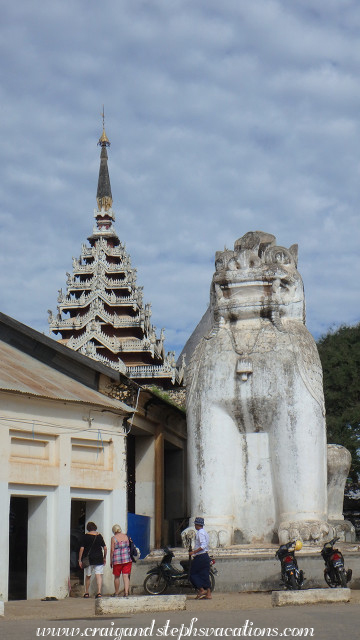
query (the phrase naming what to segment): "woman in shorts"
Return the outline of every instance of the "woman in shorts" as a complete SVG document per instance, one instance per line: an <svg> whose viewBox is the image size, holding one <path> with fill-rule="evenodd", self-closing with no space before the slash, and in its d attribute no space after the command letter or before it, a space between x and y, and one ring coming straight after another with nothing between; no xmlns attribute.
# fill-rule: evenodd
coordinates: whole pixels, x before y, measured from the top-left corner
<svg viewBox="0 0 360 640"><path fill-rule="evenodd" d="M97 593L96 598L101 598L102 581L103 577L104 566L106 562L107 548L101 534L97 532L97 525L93 522L88 522L86 527L88 533L84 534L79 552L79 566L83 569L82 558L89 557L90 565L84 568L85 586L85 591L84 598L89 598L89 587L92 574L95 573L95 575L97 586Z"/></svg>
<svg viewBox="0 0 360 640"><path fill-rule="evenodd" d="M129 539L127 535L123 533L121 527L116 523L112 528L113 536L111 540L110 565L113 570L115 591L112 597L116 597L120 595L119 591L120 587L120 576L122 573L124 585L124 597L128 598L129 594L130 577L132 564L129 545Z"/></svg>

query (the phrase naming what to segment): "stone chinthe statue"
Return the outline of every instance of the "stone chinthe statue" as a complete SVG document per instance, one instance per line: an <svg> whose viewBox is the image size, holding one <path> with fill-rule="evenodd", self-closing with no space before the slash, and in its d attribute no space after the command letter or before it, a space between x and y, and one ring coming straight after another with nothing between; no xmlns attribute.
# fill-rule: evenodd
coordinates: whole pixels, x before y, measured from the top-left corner
<svg viewBox="0 0 360 640"><path fill-rule="evenodd" d="M333 533L327 521L327 452L322 370L315 342L305 326L305 305L302 279L297 269L297 245L287 249L277 245L274 235L258 231L247 233L235 243L234 249L216 253L215 272L212 280L209 309L184 348L189 356L186 377L191 514L204 516L212 547L244 543L276 542L284 543L297 537L314 544L326 539Z"/></svg>

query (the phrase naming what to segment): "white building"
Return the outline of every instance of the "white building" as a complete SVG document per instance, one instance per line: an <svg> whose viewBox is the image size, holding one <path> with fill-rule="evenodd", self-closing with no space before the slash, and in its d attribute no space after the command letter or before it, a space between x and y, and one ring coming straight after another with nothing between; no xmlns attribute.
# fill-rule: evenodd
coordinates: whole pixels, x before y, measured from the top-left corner
<svg viewBox="0 0 360 640"><path fill-rule="evenodd" d="M0 531L2 558L0 569L0 601L15 597L33 599L47 596L64 597L69 594L71 528L76 528L80 517L85 515L85 521L94 520L109 546L112 526L116 521L126 528L128 510L127 443L131 427L134 486L132 493L134 512L151 517L151 546L163 541L167 528L165 521L167 503L171 518L177 518L173 505L175 472L180 482L174 492L182 516L185 512L184 475L186 431L184 414L147 390L143 390L120 373L69 349L0 313L0 506L3 522ZM137 412L124 402L101 393L99 388L106 392L114 388L118 397L132 397L132 404L138 403ZM110 593L113 583L111 571L108 564L104 576L104 592ZM174 465L166 463L168 454L175 461Z"/></svg>

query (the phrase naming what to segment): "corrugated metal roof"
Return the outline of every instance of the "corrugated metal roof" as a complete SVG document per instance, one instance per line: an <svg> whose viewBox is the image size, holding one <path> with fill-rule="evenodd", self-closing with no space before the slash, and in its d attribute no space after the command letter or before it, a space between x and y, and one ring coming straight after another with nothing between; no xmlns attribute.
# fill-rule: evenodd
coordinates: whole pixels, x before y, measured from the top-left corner
<svg viewBox="0 0 360 640"><path fill-rule="evenodd" d="M112 409L120 413L132 413L133 409L124 403L106 396L98 392L45 364L16 348L0 340L0 389L45 398L96 405Z"/></svg>

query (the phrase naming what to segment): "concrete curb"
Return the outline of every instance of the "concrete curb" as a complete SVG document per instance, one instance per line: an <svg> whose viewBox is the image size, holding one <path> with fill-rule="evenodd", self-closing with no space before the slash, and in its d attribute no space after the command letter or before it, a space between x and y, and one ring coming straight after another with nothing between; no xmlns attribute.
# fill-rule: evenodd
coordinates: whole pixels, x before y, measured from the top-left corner
<svg viewBox="0 0 360 640"><path fill-rule="evenodd" d="M129 598L119 597L120 598L104 597L100 598L95 601L95 615L134 613L142 612L169 611L174 611L185 610L186 606L186 595L160 595L158 596L130 596Z"/></svg>
<svg viewBox="0 0 360 640"><path fill-rule="evenodd" d="M341 603L350 601L351 591L349 588L339 588L337 589L310 589L302 591L273 591L271 595L271 602L273 607L278 606L314 604L321 603Z"/></svg>

